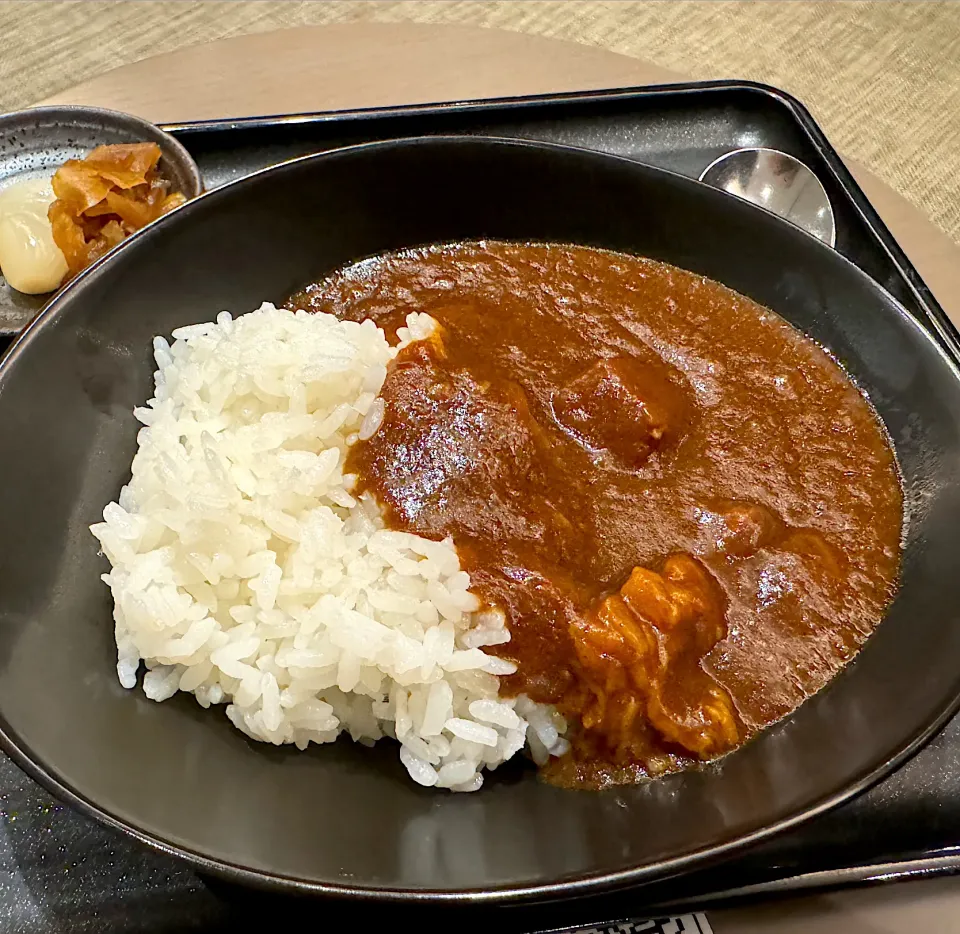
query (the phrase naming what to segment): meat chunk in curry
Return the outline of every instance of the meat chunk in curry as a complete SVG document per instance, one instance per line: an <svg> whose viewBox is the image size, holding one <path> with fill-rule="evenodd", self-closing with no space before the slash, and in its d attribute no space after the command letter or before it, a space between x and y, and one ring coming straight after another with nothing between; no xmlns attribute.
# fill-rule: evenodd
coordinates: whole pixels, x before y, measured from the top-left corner
<svg viewBox="0 0 960 934"><path fill-rule="evenodd" d="M682 390L663 375L661 369L642 364L629 356L597 361L581 376L553 396L552 411L557 423L593 452L614 458L628 468L640 467L653 452L674 442L682 430L686 414Z"/></svg>
<svg viewBox="0 0 960 934"><path fill-rule="evenodd" d="M663 739L704 760L726 752L737 744L741 730L731 697L701 666L702 660L727 633L724 594L701 563L685 554L668 556L659 572L637 566L618 594L609 595L571 626L571 635L582 670L582 680L589 692L579 718L584 730L598 730L611 743L616 759L629 756L636 717L644 717Z"/></svg>

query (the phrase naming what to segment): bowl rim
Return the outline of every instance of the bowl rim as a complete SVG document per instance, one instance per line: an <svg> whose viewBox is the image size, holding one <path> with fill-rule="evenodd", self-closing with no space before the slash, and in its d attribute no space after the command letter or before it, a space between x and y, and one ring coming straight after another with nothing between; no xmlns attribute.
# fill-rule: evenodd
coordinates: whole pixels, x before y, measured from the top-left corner
<svg viewBox="0 0 960 934"><path fill-rule="evenodd" d="M13 737L9 723L0 711L0 747L20 768L52 794L99 823L119 831L159 853L184 860L198 870L214 874L233 882L265 890L408 905L468 903L474 905L517 904L592 895L664 879L710 864L822 814L864 792L912 757L960 710L960 690L935 718L917 730L887 759L861 773L838 789L778 820L719 843L710 844L645 866L583 874L540 883L499 885L450 889L375 886L314 881L264 869L255 869L202 853L141 829L133 823L109 812L59 778L54 767L35 761ZM597 162L616 162L676 180L710 193L708 197L728 199L732 210L759 212L832 256L919 329L960 383L960 361L925 327L919 317L903 306L888 290L835 249L774 213L679 173L644 164L630 158L571 145L494 136L437 135L406 137L355 144L284 160L204 192L129 237L81 273L59 292L18 336L0 361L0 393L7 369L24 351L38 330L55 320L65 302L88 281L101 276L104 266L158 226L202 200L228 197L268 173L280 172L303 163L342 158L359 151L403 149L425 146L495 146L577 154ZM828 690L836 676L822 690Z"/></svg>

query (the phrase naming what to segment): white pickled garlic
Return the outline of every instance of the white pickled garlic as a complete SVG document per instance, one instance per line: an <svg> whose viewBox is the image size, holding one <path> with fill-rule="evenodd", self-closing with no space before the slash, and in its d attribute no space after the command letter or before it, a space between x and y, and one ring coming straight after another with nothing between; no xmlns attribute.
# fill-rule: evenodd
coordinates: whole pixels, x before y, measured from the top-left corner
<svg viewBox="0 0 960 934"><path fill-rule="evenodd" d="M17 182L0 191L0 270L10 286L18 291L29 294L38 294L53 291L60 285L68 269L64 256L53 240L52 228L47 216L49 206L55 199L50 179L40 178Z"/></svg>

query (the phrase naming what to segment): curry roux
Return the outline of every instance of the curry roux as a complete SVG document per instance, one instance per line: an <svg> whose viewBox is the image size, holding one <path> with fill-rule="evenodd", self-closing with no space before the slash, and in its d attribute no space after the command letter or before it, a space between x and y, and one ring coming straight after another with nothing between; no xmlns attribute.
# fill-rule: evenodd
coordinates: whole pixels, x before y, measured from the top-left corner
<svg viewBox="0 0 960 934"><path fill-rule="evenodd" d="M881 617L896 587L903 502L893 452L873 411L835 361L781 318L713 281L654 261L584 247L483 242L446 245L383 256L357 263L295 297L293 305L353 320L372 319L392 336L410 312L428 312L441 326L430 340L409 345L396 357L384 384L385 418L374 438L353 446L346 467L385 507L388 525L436 539L452 535L478 597L506 613L513 640L492 650L518 663L518 672L503 681L503 692L555 704L571 723L572 753L544 768L547 779L571 787L630 782L726 753L815 693L854 655Z"/></svg>

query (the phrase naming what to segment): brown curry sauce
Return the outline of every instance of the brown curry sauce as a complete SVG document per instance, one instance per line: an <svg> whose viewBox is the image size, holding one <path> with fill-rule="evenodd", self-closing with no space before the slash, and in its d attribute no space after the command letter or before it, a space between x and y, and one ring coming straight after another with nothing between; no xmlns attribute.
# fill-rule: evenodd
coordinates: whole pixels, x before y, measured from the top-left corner
<svg viewBox="0 0 960 934"><path fill-rule="evenodd" d="M356 264L294 296L292 305L356 320L371 318L392 336L410 312L427 312L441 325L430 340L409 345L395 358L382 391L387 409L378 433L352 447L346 468L384 505L388 525L438 539L451 534L478 596L505 611L512 640L493 650L519 665L502 690L556 705L571 722L572 753L547 765L544 776L561 785L594 787L641 779L726 753L818 691L855 653L880 619L897 585L903 499L892 449L873 410L837 364L823 350L775 314L711 280L653 261L584 247L483 242L446 245L382 256Z"/></svg>

